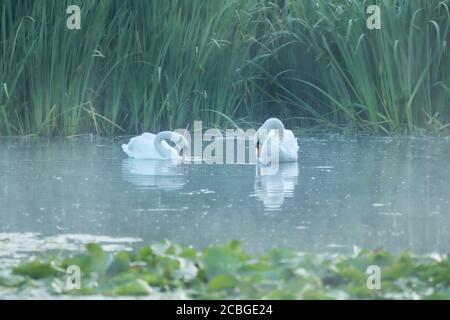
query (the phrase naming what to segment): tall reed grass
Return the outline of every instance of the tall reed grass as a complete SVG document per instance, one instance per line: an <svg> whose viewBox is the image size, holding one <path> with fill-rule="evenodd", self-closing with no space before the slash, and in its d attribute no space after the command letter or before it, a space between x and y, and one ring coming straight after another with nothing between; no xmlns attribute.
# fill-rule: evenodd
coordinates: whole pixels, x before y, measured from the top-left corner
<svg viewBox="0 0 450 320"><path fill-rule="evenodd" d="M379 0L382 17L382 30L367 30L366 25L366 7L374 1L344 0L279 0L275 1L257 0L204 1L190 0L85 0L3 0L0 4L0 135L70 135L87 132L108 135L185 127L195 120L202 120L209 126L223 126L238 119L242 122L257 121L274 114L298 126L321 126L379 132L414 132L418 130L444 130L450 122L450 62L448 50L450 13L450 0ZM67 30L66 25L66 7L75 3L81 7L81 30Z"/></svg>
<svg viewBox="0 0 450 320"><path fill-rule="evenodd" d="M404 0L356 1L349 0L317 1L286 1L285 6L276 8L269 32L264 38L268 50L261 64L265 73L272 81L263 81L265 92L288 106L288 115L300 115L312 123L321 123L356 130L387 132L414 132L426 129L437 131L446 129L450 120L450 56L448 51L450 16L449 1L415 0L408 1ZM375 3L381 7L381 30L369 30L366 25L368 6Z"/></svg>

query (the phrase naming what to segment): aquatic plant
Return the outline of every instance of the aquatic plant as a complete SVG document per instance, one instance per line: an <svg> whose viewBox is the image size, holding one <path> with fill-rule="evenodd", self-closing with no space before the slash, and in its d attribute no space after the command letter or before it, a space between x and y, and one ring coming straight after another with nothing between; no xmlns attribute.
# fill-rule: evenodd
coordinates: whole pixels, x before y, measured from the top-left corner
<svg viewBox="0 0 450 320"><path fill-rule="evenodd" d="M250 92L246 83L243 60L249 59L255 26L248 11L253 7L252 1L209 2L176 0L166 1L78 1L82 15L81 30L67 30L66 25L66 9L72 1L6 1L0 3L1 26L0 47L2 55L0 62L1 87L0 98L0 133L5 134L17 134L68 135L86 132L101 134L136 133L149 129L174 128L184 127L191 118L215 123L225 112L230 118L235 116L231 109L245 110Z"/></svg>
<svg viewBox="0 0 450 320"><path fill-rule="evenodd" d="M450 77L448 72L450 59L448 52L450 14L448 1L393 1L389 0L365 1L287 1L283 7L277 8L272 19L271 30L262 40L270 53L264 56L262 66L272 81L261 81L267 93L273 93L274 100L291 107L287 116L296 116L292 110L301 109L297 112L305 118L304 123L330 123L334 126L342 126L352 130L383 132L416 132L424 128L439 130L448 129L450 118ZM366 9L372 4L380 5L381 29L369 30L366 24L368 16Z"/></svg>
<svg viewBox="0 0 450 320"><path fill-rule="evenodd" d="M67 30L66 25L66 9L74 1L16 0L2 0L0 7L0 134L15 135L71 135L79 133L90 133L110 135L186 127L194 120L203 120L207 126L229 126L231 119L244 125L275 115L289 122L290 126L318 126L327 128L381 132L414 132L424 130L439 132L449 128L450 118L450 85L448 43L449 38L450 0L432 1L381 0L377 1L341 0L292 1L241 0L221 1L171 0L142 1L138 0L76 1L81 10L81 30ZM367 30L367 6L374 3L381 7L382 30Z"/></svg>
<svg viewBox="0 0 450 320"><path fill-rule="evenodd" d="M392 254L382 250L355 250L352 255L325 254L307 254L285 249L272 250L258 255L249 255L242 251L238 242L232 241L224 245L211 246L200 251L165 241L142 247L135 250L107 253L97 244L88 244L85 251L79 254L53 256L47 255L32 258L8 269L3 269L0 274L0 297L24 297L48 295L55 298L68 295L114 297L122 296L156 298L225 299L450 299L450 268L448 255L433 255L425 257L416 257L408 253ZM67 288L67 271L70 266L80 267L80 289ZM380 289L369 289L367 282L369 265L380 267Z"/></svg>

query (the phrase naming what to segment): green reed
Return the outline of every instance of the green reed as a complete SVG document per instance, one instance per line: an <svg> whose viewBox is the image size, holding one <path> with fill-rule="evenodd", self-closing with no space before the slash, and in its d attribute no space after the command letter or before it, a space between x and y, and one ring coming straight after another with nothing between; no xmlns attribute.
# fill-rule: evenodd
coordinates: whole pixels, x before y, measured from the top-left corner
<svg viewBox="0 0 450 320"><path fill-rule="evenodd" d="M302 110L296 111L311 123L327 120L334 125L369 131L400 132L414 132L424 129L442 130L448 127L450 119L450 57L448 51L450 14L448 1L405 1L401 0L357 1L285 1L284 6L278 8L271 31L265 39L271 53L263 64L274 81L266 82L279 101L286 101ZM375 3L381 7L381 30L369 30L366 25L367 18L366 7Z"/></svg>
<svg viewBox="0 0 450 320"><path fill-rule="evenodd" d="M3 0L0 5L0 135L68 135L87 133L110 135L186 127L194 120L203 120L207 126L231 126L230 119L247 123L275 115L297 126L322 126L337 129L361 130L377 132L416 132L421 130L442 131L450 124L450 60L448 52L450 1L380 0L382 15L382 30L367 30L365 8L374 1L338 0L283 0L272 1L260 0L203 1L191 0L105 0L101 1ZM67 30L66 25L66 7L75 3L81 7L81 30Z"/></svg>

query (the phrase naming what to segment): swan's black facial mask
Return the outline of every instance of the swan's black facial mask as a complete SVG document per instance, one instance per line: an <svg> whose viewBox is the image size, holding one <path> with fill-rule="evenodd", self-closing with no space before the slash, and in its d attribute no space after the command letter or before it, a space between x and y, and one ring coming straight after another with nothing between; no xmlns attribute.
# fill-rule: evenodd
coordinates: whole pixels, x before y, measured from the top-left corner
<svg viewBox="0 0 450 320"><path fill-rule="evenodd" d="M260 157L261 153L261 146L259 140L256 142L257 156L258 157Z"/></svg>

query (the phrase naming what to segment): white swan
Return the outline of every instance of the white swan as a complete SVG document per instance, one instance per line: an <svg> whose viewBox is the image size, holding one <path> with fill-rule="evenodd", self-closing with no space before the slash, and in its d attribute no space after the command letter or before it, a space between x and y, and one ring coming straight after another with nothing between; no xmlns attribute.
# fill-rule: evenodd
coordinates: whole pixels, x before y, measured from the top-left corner
<svg viewBox="0 0 450 320"><path fill-rule="evenodd" d="M130 139L129 144L122 144L122 149L130 158L139 159L164 160L172 160L177 163L182 162L186 153L188 147L188 143L185 137L179 133L168 131L162 131L156 135L151 133L144 133L141 135ZM175 145L175 147L170 146L165 140L171 140ZM182 155L179 154L178 150L182 150Z"/></svg>
<svg viewBox="0 0 450 320"><path fill-rule="evenodd" d="M296 162L298 157L298 147L297 140L291 130L285 129L283 124L278 118L268 118L256 133L256 155L258 162L267 164L271 162Z"/></svg>

